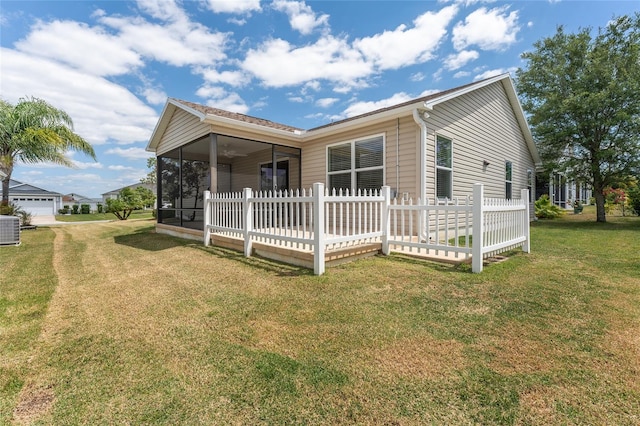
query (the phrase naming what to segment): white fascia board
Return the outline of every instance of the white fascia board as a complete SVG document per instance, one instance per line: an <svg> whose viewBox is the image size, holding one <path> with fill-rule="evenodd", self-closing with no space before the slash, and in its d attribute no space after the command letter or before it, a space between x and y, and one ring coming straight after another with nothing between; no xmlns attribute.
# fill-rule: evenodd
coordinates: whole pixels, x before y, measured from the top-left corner
<svg viewBox="0 0 640 426"><path fill-rule="evenodd" d="M285 138L293 141L300 142L302 135L306 132L302 131L291 132L284 130L272 128L253 123L246 122L216 115L205 115L201 121L207 124L214 125L219 125L223 127L240 128L252 131L252 132L265 135L273 135Z"/></svg>
<svg viewBox="0 0 640 426"><path fill-rule="evenodd" d="M517 95L513 80L510 78L502 82L509 98L515 114L521 128L524 137L533 159L536 167L542 166L542 161L536 146L526 118L526 116Z"/></svg>

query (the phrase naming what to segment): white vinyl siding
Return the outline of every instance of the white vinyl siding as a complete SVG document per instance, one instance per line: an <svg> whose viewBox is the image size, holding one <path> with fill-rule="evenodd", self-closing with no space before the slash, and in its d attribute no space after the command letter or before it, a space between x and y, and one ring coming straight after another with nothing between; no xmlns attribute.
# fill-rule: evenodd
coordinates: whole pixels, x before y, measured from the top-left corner
<svg viewBox="0 0 640 426"><path fill-rule="evenodd" d="M364 189L380 189L384 182L384 135L378 135L327 146L327 185L329 189L347 189L351 190Z"/></svg>
<svg viewBox="0 0 640 426"><path fill-rule="evenodd" d="M438 135L436 145L436 196L440 198L452 199L453 177L453 144L451 140Z"/></svg>
<svg viewBox="0 0 640 426"><path fill-rule="evenodd" d="M474 184L481 183L485 185L485 196L493 198L505 198L505 159L511 160L514 168L512 191L514 198L519 198L520 190L527 187L526 174L518 171L536 168L506 93L500 81L490 85L437 105L428 112L430 116L426 124L428 133L427 137L426 164L431 166L426 168L427 196L436 197L436 154L437 135L454 141L453 162L455 173L452 185L452 194L453 198L471 195ZM484 168L484 161L490 163Z"/></svg>
<svg viewBox="0 0 640 426"><path fill-rule="evenodd" d="M156 155L161 155L181 146L205 136L211 132L211 126L204 124L195 116L181 109L177 109L171 117L170 121L159 143L156 153Z"/></svg>

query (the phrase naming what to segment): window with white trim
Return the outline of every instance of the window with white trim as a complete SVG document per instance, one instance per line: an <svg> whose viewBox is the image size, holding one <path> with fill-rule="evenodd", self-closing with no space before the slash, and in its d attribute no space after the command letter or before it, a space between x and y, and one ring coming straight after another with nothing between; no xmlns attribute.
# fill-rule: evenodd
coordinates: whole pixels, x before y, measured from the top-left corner
<svg viewBox="0 0 640 426"><path fill-rule="evenodd" d="M384 183L384 137L381 135L328 146L327 151L328 189L344 189L355 190L362 189L380 189Z"/></svg>
<svg viewBox="0 0 640 426"><path fill-rule="evenodd" d="M512 197L512 173L513 169L512 162L506 160L505 165L505 198L507 199L511 199Z"/></svg>
<svg viewBox="0 0 640 426"><path fill-rule="evenodd" d="M533 202L534 200L535 195L533 193L534 181L534 177L532 169L528 169L527 172L527 188L529 192L529 202Z"/></svg>
<svg viewBox="0 0 640 426"><path fill-rule="evenodd" d="M436 196L439 198L445 198L452 199L452 194L453 170L452 165L452 140L437 135L436 146Z"/></svg>

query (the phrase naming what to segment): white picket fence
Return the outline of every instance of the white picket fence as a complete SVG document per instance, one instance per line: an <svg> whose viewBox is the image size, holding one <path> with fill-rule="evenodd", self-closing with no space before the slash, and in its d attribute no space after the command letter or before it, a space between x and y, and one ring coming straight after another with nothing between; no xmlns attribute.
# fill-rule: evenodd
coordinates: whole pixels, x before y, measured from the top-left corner
<svg viewBox="0 0 640 426"><path fill-rule="evenodd" d="M520 246L526 252L530 251L528 191L523 189L520 199L508 200L484 198L482 184L474 185L473 198L451 200L399 201L391 198L389 187L385 186L379 191L368 191L351 194L347 192L327 192L322 183L316 183L309 191L255 192L248 188L239 193L205 194L204 244L208 246L214 233L244 240L244 256L251 256L254 241L313 253L315 274L324 274L326 253L332 250L369 243L380 243L384 254L394 251L451 255L467 259L472 256L472 272L481 272L484 258Z"/></svg>

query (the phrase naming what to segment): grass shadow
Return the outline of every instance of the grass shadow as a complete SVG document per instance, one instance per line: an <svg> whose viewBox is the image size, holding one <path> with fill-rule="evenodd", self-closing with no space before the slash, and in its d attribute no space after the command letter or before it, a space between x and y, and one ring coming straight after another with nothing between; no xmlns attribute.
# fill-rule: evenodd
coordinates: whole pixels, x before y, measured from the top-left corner
<svg viewBox="0 0 640 426"><path fill-rule="evenodd" d="M224 259L228 259L239 262L246 265L261 269L277 276L313 276L313 270L269 259L256 255L249 257L245 257L243 253L233 250L215 246L207 246L195 244L187 244L191 247L197 249Z"/></svg>
<svg viewBox="0 0 640 426"><path fill-rule="evenodd" d="M144 227L136 230L132 233L124 235L118 235L113 237L116 244L123 245L138 249L149 251L160 251L176 247L184 246L190 244L190 241L152 232L155 227Z"/></svg>
<svg viewBox="0 0 640 426"><path fill-rule="evenodd" d="M437 272L450 273L471 273L471 268L470 264L466 263L454 264L434 261L429 259L423 259L392 252L389 256L381 256L393 262L402 263L409 265L418 265L423 266Z"/></svg>

